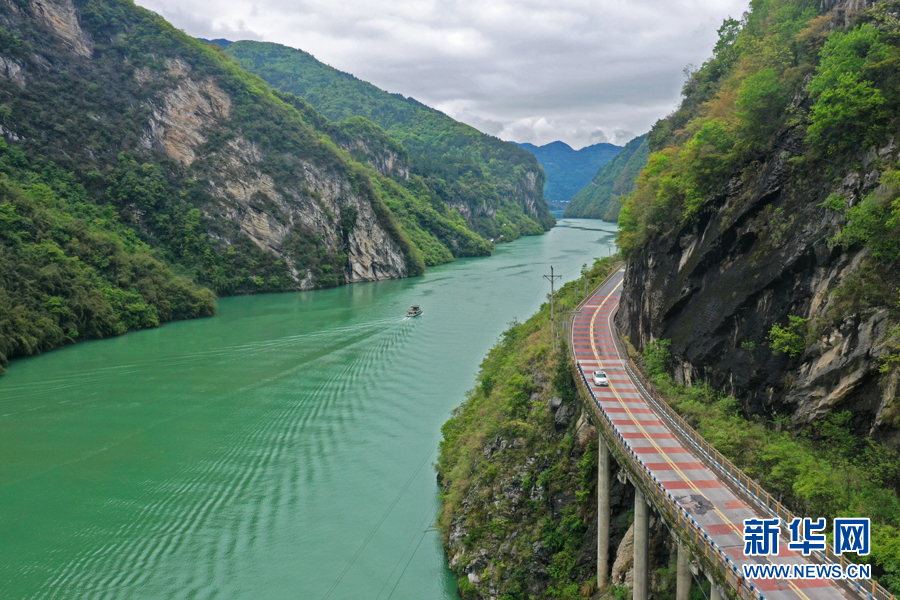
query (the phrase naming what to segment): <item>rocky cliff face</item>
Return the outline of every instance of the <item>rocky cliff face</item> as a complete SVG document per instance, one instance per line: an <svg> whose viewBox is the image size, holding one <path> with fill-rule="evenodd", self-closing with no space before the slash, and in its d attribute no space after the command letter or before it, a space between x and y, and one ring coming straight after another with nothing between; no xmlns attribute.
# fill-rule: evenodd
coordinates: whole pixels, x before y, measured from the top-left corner
<svg viewBox="0 0 900 600"><path fill-rule="evenodd" d="M38 19L66 44L71 51L80 56L90 58L93 52L93 42L90 36L82 30L72 0L31 0L30 5L33 15Z"/></svg>
<svg viewBox="0 0 900 600"><path fill-rule="evenodd" d="M346 175L322 168L313 161L302 157L295 157L298 177L278 181L263 170L267 158L258 145L237 134L220 149L202 158L197 170L203 172L216 200L204 208L208 217L231 222L261 249L284 259L282 248L286 238L296 232L314 235L328 246L345 250L347 257L344 275L348 283L404 277L410 273L402 251L379 224L369 199L354 192ZM202 146L208 141L207 133L227 123L233 107L230 98L211 78L192 75L190 66L180 59L166 59L166 73L155 75L147 69L136 69L135 76L140 83L163 85L146 104L152 112L142 139L146 148L161 151L185 167L193 165ZM362 138L347 142L347 150L362 150L376 169L386 175L395 172L409 174L398 153L385 149L373 150ZM313 272L294 268L287 260L291 275L299 289L312 289L316 283ZM354 214L354 225L346 240L339 225L342 215L349 211Z"/></svg>
<svg viewBox="0 0 900 600"><path fill-rule="evenodd" d="M76 174L97 193L98 202L112 201L150 241L172 235L180 225L160 220L156 207L145 207L139 185L128 198L105 192L103 179L123 160L160 164L172 195L200 210L212 249L226 258L254 246L262 253L248 259L248 276L231 289L308 289L319 285L402 277L421 269L412 266L410 244L362 170L329 141L328 135L256 80L237 72L228 62L142 9L119 2L83 3L70 0L13 0L0 4L0 25L5 29L0 55L0 100L8 118L0 114L0 132L9 142L22 142L31 155L51 160ZM360 149L373 157L371 164L381 173L402 177L410 172L401 155L387 149L376 153L359 139ZM284 244L293 242L306 250L290 253ZM265 287L250 283L256 274L265 276ZM265 273L254 273L253 264L267 264ZM47 97L61 106L48 108Z"/></svg>
<svg viewBox="0 0 900 600"><path fill-rule="evenodd" d="M284 241L293 233L300 232L316 236L328 247L345 249L347 260L344 274L348 283L404 277L410 273L401 249L379 223L369 199L354 191L345 176L325 170L308 159L297 162L303 175L297 180L279 183L259 168L264 158L255 145L242 137L229 141L224 150L213 154L206 162L210 185L220 201L206 208L209 217L228 221L237 225L241 234L247 236L261 249L282 258ZM311 289L316 283L312 272L293 269L291 274L301 289ZM343 232L340 225L344 214L353 216L352 232Z"/></svg>
<svg viewBox="0 0 900 600"><path fill-rule="evenodd" d="M629 259L617 326L639 348L656 339L671 339L677 379L687 382L702 380L741 399L748 414L790 416L796 427L808 426L832 411L850 409L856 432L885 439L897 439L897 377L884 377L879 371L879 359L884 353L888 311L875 305L843 314L836 306L835 291L865 277L867 249L843 249L829 243L844 220L841 214L822 205L833 192L855 204L878 185L879 166L898 160L894 143L865 153L859 169L847 171L837 183L806 173L802 178L790 159L803 155L802 142L791 132L784 132L773 151L759 157L758 169L734 179L705 203L698 218L669 234L652 237L641 252ZM804 350L795 358L772 350L767 335L773 325L787 323L789 314L806 318L811 323Z"/></svg>

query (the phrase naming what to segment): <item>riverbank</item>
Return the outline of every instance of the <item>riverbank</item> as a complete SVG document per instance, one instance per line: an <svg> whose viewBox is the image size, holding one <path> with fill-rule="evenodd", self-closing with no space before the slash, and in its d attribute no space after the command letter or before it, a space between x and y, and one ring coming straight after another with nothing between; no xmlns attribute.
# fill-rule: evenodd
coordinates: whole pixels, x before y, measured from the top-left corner
<svg viewBox="0 0 900 600"><path fill-rule="evenodd" d="M442 429L443 436L437 466L443 508L437 525L462 598L513 597L543 597L578 598L596 591L596 494L597 432L579 402L566 351L565 332L561 337L561 350L553 350L549 302L524 323L513 323L484 359L473 390ZM597 260L582 279L568 283L559 290L554 307L560 315L574 308L587 291L602 282L618 263L613 257ZM616 548L630 526L628 507L633 498L624 485L615 493L616 514L620 515L614 524L613 543Z"/></svg>
<svg viewBox="0 0 900 600"><path fill-rule="evenodd" d="M192 593L241 599L294 596L339 598L362 594L383 600L455 599L457 579L450 573L437 532L428 528L436 513L438 487L428 465L435 460L442 425L470 388L483 358L510 321L534 313L546 299L550 266L567 281L579 277L587 247L605 254L615 234L614 225L566 219L544 236L528 237L496 247L493 257L464 259L429 270L422 277L359 284L317 291L222 298L217 317L183 321L114 338L73 345L36 357L14 361L0 386L0 531L0 593L2 597L64 598L107 595L167 599ZM405 310L412 304L421 304L424 316L404 321Z"/></svg>

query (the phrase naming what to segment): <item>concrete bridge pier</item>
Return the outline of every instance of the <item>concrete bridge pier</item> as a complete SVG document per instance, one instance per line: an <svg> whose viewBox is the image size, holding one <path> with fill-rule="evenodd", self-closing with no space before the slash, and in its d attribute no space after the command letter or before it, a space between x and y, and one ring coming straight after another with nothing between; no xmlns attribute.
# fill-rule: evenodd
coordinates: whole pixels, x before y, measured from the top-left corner
<svg viewBox="0 0 900 600"><path fill-rule="evenodd" d="M711 574L707 573L707 578L710 583L710 600L724 600L725 597L721 589Z"/></svg>
<svg viewBox="0 0 900 600"><path fill-rule="evenodd" d="M648 575L649 563L648 559L649 545L649 507L640 489L635 486L634 536L633 587L633 600L648 600Z"/></svg>
<svg viewBox="0 0 900 600"><path fill-rule="evenodd" d="M678 544L677 559L676 584L676 600L689 600L690 591L692 580L692 575L690 569L690 555L687 549L680 543Z"/></svg>
<svg viewBox="0 0 900 600"><path fill-rule="evenodd" d="M610 527L610 465L611 455L608 447L603 438L599 435L598 492L598 503L597 576L598 588L604 588L608 583L609 563Z"/></svg>

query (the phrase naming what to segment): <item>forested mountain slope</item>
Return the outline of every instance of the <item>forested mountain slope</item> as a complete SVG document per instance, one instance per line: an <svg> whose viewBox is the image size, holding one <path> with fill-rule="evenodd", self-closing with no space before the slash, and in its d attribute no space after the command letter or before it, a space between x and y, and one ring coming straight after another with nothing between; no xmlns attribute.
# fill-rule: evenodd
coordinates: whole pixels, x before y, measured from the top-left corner
<svg viewBox="0 0 900 600"><path fill-rule="evenodd" d="M896 594L900 589L900 393L900 118L900 1L754 0L743 21L726 20L713 56L686 81L681 108L655 125L649 135L651 155L632 196L621 209L618 243L627 257L627 273L617 324L636 346L653 356L656 368L687 384L676 404L724 452L743 466L792 509L817 517L858 516L872 519L872 554L858 559L874 565L873 575Z"/></svg>
<svg viewBox="0 0 900 600"><path fill-rule="evenodd" d="M548 203L560 207L571 201L577 192L589 182L598 169L613 159L623 147L607 143L600 143L587 146L576 151L564 142L556 141L542 146L526 143L517 143L517 145L533 154L538 160L546 174L546 182L544 188L544 195Z"/></svg>
<svg viewBox="0 0 900 600"><path fill-rule="evenodd" d="M744 22L726 21L713 56L685 83L682 107L655 125L648 138L652 154L634 193L621 211L619 242L629 261L619 326L639 348L656 339L670 339L676 377L687 382L705 381L741 399L743 413L808 432L829 415L849 411L848 429L858 435L859 457L867 436L897 445L900 431L900 151L900 78L900 2L821 2L817 0L754 0ZM895 472L890 485L900 484Z"/></svg>
<svg viewBox="0 0 900 600"><path fill-rule="evenodd" d="M648 137L650 159L621 210L619 243L627 259L627 274L616 325L643 352L635 356L667 401L719 450L797 514L814 518L867 517L872 525L871 554L846 558L872 565L874 577L894 594L900 593L900 491L898 372L900 365L900 145L896 144L900 110L900 2L754 0L743 22L726 20L714 56L687 80L681 108L655 125ZM586 419L572 428L570 419L577 411L566 355L550 353L545 308L534 318L510 328L482 364L476 385L444 427L438 466L444 510L438 524L462 598L627 598L633 552L629 488L611 488L615 561L609 589L595 591L595 458ZM674 598L675 563L667 529L659 522L651 545L651 597ZM557 292L557 311L577 302L571 283Z"/></svg>
<svg viewBox="0 0 900 600"><path fill-rule="evenodd" d="M487 237L508 241L524 234L539 234L554 224L543 196L544 174L537 161L530 153L513 145L482 133L412 99L389 93L320 62L308 53L277 44L248 41L240 41L225 45L229 55L242 67L266 80L271 86L301 97L327 118L338 121L355 116L365 117L383 128L409 151L411 172L422 177L430 193L461 213L472 229Z"/></svg>
<svg viewBox="0 0 900 600"><path fill-rule="evenodd" d="M629 141L614 158L600 167L591 181L575 194L565 212L565 217L602 219L614 223L618 217L623 198L634 189L636 179L640 172L646 165L649 153L646 134Z"/></svg>
<svg viewBox="0 0 900 600"><path fill-rule="evenodd" d="M302 289L418 274L426 265L490 252L490 244L466 227L464 220L425 187L422 179L409 175L406 150L373 124L358 118L334 125L293 95L272 91L262 80L239 69L220 49L188 37L152 13L121 0L14 0L0 4L0 305L0 362L80 339L110 335L175 319L213 313L215 294ZM536 202L541 180L535 175Z"/></svg>

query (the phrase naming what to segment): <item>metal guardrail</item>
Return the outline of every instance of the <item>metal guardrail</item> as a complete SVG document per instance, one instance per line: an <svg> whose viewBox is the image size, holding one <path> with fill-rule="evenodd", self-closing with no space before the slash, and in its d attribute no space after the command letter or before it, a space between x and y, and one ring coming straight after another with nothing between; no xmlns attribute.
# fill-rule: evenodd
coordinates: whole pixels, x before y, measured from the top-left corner
<svg viewBox="0 0 900 600"><path fill-rule="evenodd" d="M693 518L660 483L629 446L615 428L607 412L593 400L590 404L607 439L616 449L631 473L640 483L646 498L654 503L660 514L681 533L684 540L693 546L693 554L704 561L708 567L714 569L721 580L727 582L742 600L764 600L765 596L751 583L743 578L741 570L711 538L697 524ZM589 386L573 355L572 360L573 366L582 376L576 379L584 397L593 399Z"/></svg>
<svg viewBox="0 0 900 600"><path fill-rule="evenodd" d="M638 384L644 394L658 411L691 442L694 447L703 454L717 471L732 481L754 500L760 509L772 517L777 517L786 533L788 525L796 515L764 489L707 441L660 395L653 389L652 385L629 357L625 366L634 382ZM844 580L866 596L878 600L898 600L895 596L873 579L865 579L855 580ZM824 563L840 565L842 570L847 563L845 557L834 554L830 547L826 546L825 552L817 551L811 553Z"/></svg>
<svg viewBox="0 0 900 600"><path fill-rule="evenodd" d="M660 483L629 446L615 428L609 416L594 398L587 381L577 362L572 335L569 339L571 364L578 375L576 381L585 398L591 399L590 406L598 418L606 437L613 445L643 488L646 496L654 499L660 513L683 533L683 537L694 546L695 554L717 573L720 579L728 583L742 600L764 600L765 596L751 583L743 578L741 570L709 536L696 523L690 515ZM654 390L652 385L628 356L625 367L632 379L655 408L723 475L727 477L752 498L763 512L776 517L785 529L795 515L756 482L724 456L706 440ZM873 579L844 580L865 596L878 600L897 600L897 598ZM846 561L826 547L826 552L812 552L822 562L845 566ZM576 312L580 311L597 290L616 274L617 268L578 304ZM570 331L574 333L574 314Z"/></svg>

